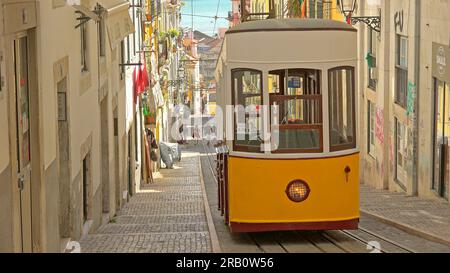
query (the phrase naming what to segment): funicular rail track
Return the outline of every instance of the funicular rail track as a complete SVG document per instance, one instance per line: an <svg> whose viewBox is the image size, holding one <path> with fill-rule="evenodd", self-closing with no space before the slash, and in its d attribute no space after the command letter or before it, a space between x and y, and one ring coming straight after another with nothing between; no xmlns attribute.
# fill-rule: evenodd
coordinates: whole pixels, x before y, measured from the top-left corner
<svg viewBox="0 0 450 273"><path fill-rule="evenodd" d="M375 253L412 253L414 251L400 244L368 230L368 229L361 227L355 231L301 231L272 232L258 233L250 233L242 234L242 236L248 236L249 240L263 253L296 253L300 252L323 253L366 253L370 252ZM206 157L207 166L203 166L204 171L209 171L217 184L216 161L216 155L211 141L201 141L202 152Z"/></svg>

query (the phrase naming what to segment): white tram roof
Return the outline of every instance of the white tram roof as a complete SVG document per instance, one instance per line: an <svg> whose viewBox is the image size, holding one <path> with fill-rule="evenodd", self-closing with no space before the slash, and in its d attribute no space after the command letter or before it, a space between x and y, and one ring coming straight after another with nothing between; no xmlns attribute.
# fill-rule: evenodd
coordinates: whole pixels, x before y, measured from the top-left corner
<svg viewBox="0 0 450 273"><path fill-rule="evenodd" d="M304 67L315 68L319 64L327 64L335 66L342 65L352 65L357 59L357 29L352 26L340 21L317 19L268 19L242 23L228 30L225 36L225 40L220 58L229 69L244 67L259 69L265 64L267 69L288 68L287 63L297 68ZM325 67L321 65L320 69Z"/></svg>
<svg viewBox="0 0 450 273"><path fill-rule="evenodd" d="M242 32L281 31L307 31L316 30L331 31L335 30L350 31L357 31L354 27L344 22L334 20L312 19L308 19L291 18L287 19L272 19L252 21L242 23L228 30L226 33L227 34Z"/></svg>

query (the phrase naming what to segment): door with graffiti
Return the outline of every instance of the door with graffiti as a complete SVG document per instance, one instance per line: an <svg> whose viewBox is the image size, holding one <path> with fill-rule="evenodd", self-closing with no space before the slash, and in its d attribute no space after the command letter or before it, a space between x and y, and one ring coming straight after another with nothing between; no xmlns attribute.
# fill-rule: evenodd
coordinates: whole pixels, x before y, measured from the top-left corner
<svg viewBox="0 0 450 273"><path fill-rule="evenodd" d="M449 175L449 155L450 119L450 89L449 84L434 78L435 111L434 134L434 164L432 188L442 197L448 199Z"/></svg>

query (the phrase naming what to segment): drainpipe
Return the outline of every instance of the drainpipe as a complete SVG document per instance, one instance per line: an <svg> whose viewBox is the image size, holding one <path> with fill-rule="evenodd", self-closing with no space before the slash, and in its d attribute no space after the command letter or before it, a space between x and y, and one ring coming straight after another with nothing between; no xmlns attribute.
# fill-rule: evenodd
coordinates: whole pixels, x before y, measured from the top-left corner
<svg viewBox="0 0 450 273"><path fill-rule="evenodd" d="M101 58L100 54L101 48L100 42L101 44L100 37L100 33L101 21L98 21L96 23L97 48L97 93L103 95L103 94L99 92L101 88L101 83L100 66L100 62ZM100 16L100 20L102 20L103 14L104 13L100 13L99 18ZM97 5L96 10L100 11L100 10ZM99 102L100 104L101 100L99 100ZM98 105L101 107L101 104Z"/></svg>
<svg viewBox="0 0 450 273"><path fill-rule="evenodd" d="M419 106L420 75L420 65L421 57L420 59L421 40L420 42L421 37L420 33L421 29L421 0L415 0L415 22L414 53L415 58L414 67L414 80L416 87L415 108L414 115L414 125L413 132L414 138L413 145L413 171L412 196L418 196L419 172L419 153L418 149L419 137L419 121L418 117L420 104Z"/></svg>

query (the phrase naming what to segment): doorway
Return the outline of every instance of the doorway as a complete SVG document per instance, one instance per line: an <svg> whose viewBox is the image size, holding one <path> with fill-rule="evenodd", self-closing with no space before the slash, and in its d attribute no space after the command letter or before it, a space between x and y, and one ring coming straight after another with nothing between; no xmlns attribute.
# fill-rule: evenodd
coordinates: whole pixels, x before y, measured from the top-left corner
<svg viewBox="0 0 450 273"><path fill-rule="evenodd" d="M108 105L107 103L108 101L106 97L102 101L100 107L101 139L101 165L102 193L102 206L104 215L110 213L110 189L109 182L110 184L109 167L109 137L108 114Z"/></svg>
<svg viewBox="0 0 450 273"><path fill-rule="evenodd" d="M132 192L133 186L133 176L132 171L133 173L132 162L133 159L132 154L132 132L131 129L128 133L128 164L127 168L128 172L128 200L126 201L129 201L133 194L133 190Z"/></svg>
<svg viewBox="0 0 450 273"><path fill-rule="evenodd" d="M450 109L449 105L450 101L450 88L448 83L439 80L435 78L434 81L435 110L434 121L434 158L433 179L432 188L437 192L440 197L447 199L449 198L448 194L449 184L449 156L450 120Z"/></svg>
<svg viewBox="0 0 450 273"><path fill-rule="evenodd" d="M91 210L91 198L92 194L91 189L91 169L90 154L88 153L82 162L82 196L83 200L82 204L83 206L82 210L83 214L83 225L88 221L92 219Z"/></svg>
<svg viewBox="0 0 450 273"><path fill-rule="evenodd" d="M119 144L118 123L118 110L116 107L113 112L114 128L114 152L115 150L114 157L114 166L115 188L116 208L119 209L121 208L121 184L120 175L119 148Z"/></svg>
<svg viewBox="0 0 450 273"><path fill-rule="evenodd" d="M60 215L59 219L60 235L63 238L70 238L70 180L70 168L69 166L70 158L69 127L67 97L68 94L67 89L67 78L64 78L59 82L57 84L58 119L59 157L59 189Z"/></svg>
<svg viewBox="0 0 450 273"><path fill-rule="evenodd" d="M31 154L30 109L29 77L28 42L28 37L24 36L14 40L14 55L15 111L15 116L16 144L18 185L20 192L20 216L21 236L22 240L21 244L22 252L32 252L33 248L32 233L32 208Z"/></svg>

